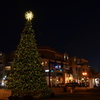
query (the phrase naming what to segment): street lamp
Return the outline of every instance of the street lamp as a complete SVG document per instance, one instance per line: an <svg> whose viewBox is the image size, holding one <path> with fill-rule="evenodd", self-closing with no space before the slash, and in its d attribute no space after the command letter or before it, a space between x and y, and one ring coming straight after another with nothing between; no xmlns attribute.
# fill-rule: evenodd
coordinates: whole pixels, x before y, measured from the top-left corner
<svg viewBox="0 0 100 100"><path fill-rule="evenodd" d="M85 76L87 75L87 72L83 72L82 75Z"/></svg>
<svg viewBox="0 0 100 100"><path fill-rule="evenodd" d="M83 72L82 75L84 76L85 84L85 88L86 86L86 80L87 72Z"/></svg>

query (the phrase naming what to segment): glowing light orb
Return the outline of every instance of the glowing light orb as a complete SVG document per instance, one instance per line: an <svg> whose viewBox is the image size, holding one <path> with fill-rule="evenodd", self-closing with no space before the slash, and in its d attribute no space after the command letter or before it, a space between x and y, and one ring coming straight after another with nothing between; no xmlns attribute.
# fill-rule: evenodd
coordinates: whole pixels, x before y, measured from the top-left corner
<svg viewBox="0 0 100 100"><path fill-rule="evenodd" d="M25 14L26 21L27 20L29 21L32 20L34 16L32 12L31 11L27 11Z"/></svg>

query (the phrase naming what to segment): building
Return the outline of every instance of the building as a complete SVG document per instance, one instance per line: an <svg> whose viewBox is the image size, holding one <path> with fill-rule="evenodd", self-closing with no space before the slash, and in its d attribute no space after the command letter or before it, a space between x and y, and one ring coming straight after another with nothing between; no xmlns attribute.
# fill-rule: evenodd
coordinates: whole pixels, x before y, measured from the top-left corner
<svg viewBox="0 0 100 100"><path fill-rule="evenodd" d="M82 85L82 84L85 85L89 85L89 78L90 70L90 66L88 65L88 61L86 59L82 59L81 57L81 59L76 57L75 55L74 57L70 57L69 60L69 70L73 73L69 74L72 76L69 81L74 81Z"/></svg>
<svg viewBox="0 0 100 100"><path fill-rule="evenodd" d="M2 83L2 80L6 79L5 78L5 69L6 59L6 55L4 53L0 52L0 83Z"/></svg>
<svg viewBox="0 0 100 100"><path fill-rule="evenodd" d="M68 69L68 55L67 54L63 54L56 51L55 50L55 49L48 47L38 47L38 50L40 54L41 58L42 66L44 67L47 83L48 85L55 86L60 83L65 83L65 74Z"/></svg>
<svg viewBox="0 0 100 100"><path fill-rule="evenodd" d="M46 80L47 80L47 84L50 86L55 86L60 83L65 83L65 73L67 72L68 68L68 57L67 53L65 53L63 54L56 51L55 50L55 49L45 46L41 46L43 47L38 47L38 50L40 54L41 59L41 63L44 68L45 72ZM6 61L5 66L2 67L5 69L3 73L3 74L7 76L8 75L10 70L11 70L11 66L13 59L15 51L11 52L11 54L6 55Z"/></svg>
<svg viewBox="0 0 100 100"><path fill-rule="evenodd" d="M41 63L44 68L46 78L47 82L48 85L51 86L57 86L57 84L62 83L64 83L77 82L81 84L81 83L88 84L89 80L89 73L90 67L88 65L88 61L84 59L80 59L76 57L69 57L67 53L63 53L65 54L56 51L55 49L45 46L41 46L43 47L38 47L38 49L41 59ZM6 63L3 64L3 73L2 71L3 76L1 77L3 77L9 74L10 69L11 71L11 66L13 59L14 55L14 51L10 54L6 55Z"/></svg>

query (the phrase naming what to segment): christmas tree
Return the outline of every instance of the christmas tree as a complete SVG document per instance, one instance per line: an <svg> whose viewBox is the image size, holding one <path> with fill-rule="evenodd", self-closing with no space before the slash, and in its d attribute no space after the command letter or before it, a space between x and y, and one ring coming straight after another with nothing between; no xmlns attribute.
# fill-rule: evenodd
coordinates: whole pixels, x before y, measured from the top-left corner
<svg viewBox="0 0 100 100"><path fill-rule="evenodd" d="M31 95L35 98L42 98L47 97L51 95L51 90L47 85L45 76L43 67L41 65L40 57L38 51L36 42L35 37L34 30L32 28L32 24L31 20L33 17L33 13L31 11L27 11L29 12L26 12L25 16L27 20L23 31L21 35L21 38L16 50L15 53L14 59L12 64L12 68L9 75L8 76L7 89L10 89L12 91L12 95L15 96L20 96Z"/></svg>

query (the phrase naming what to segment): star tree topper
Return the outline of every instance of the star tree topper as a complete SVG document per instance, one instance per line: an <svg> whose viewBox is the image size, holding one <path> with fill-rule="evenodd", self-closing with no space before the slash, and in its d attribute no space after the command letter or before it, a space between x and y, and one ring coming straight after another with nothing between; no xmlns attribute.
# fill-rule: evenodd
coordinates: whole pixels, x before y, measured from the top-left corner
<svg viewBox="0 0 100 100"><path fill-rule="evenodd" d="M31 21L32 20L34 16L32 12L33 11L27 11L25 14L25 16L26 20Z"/></svg>

